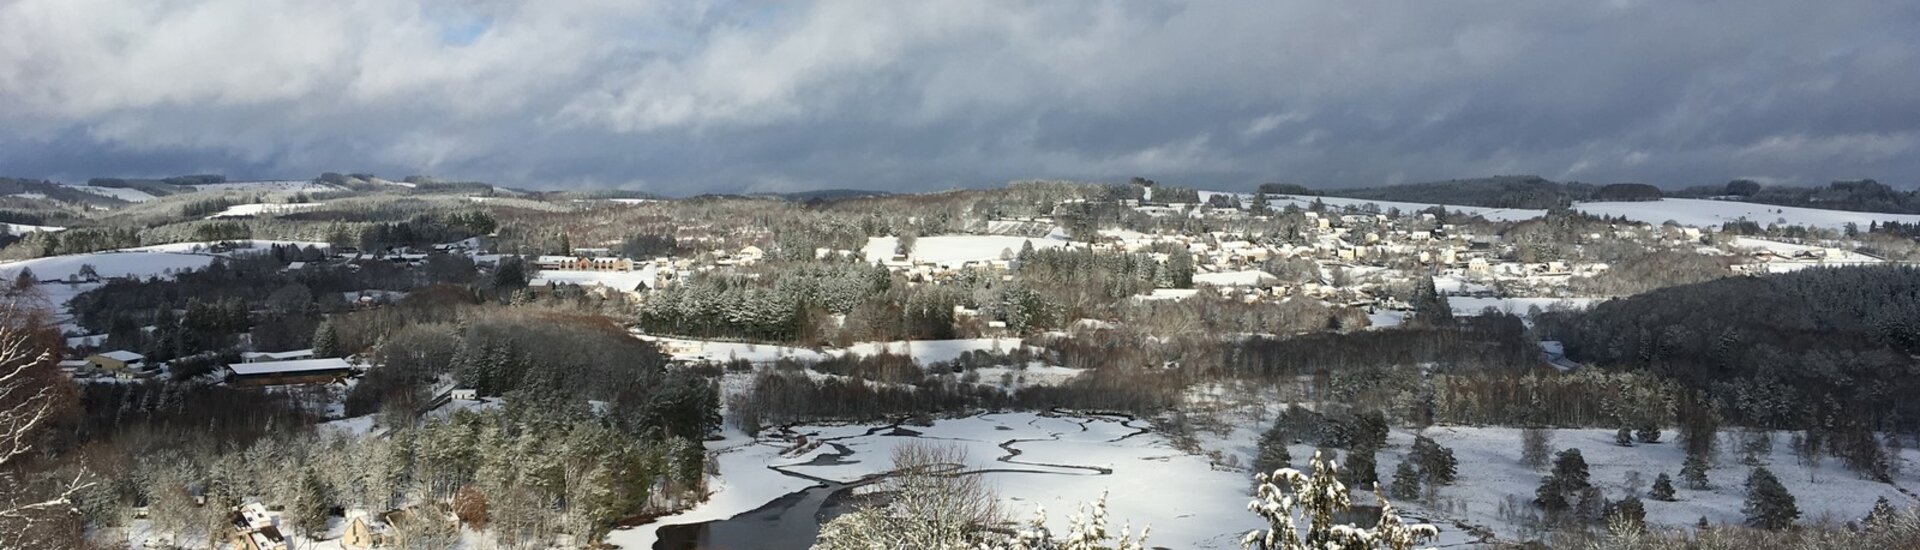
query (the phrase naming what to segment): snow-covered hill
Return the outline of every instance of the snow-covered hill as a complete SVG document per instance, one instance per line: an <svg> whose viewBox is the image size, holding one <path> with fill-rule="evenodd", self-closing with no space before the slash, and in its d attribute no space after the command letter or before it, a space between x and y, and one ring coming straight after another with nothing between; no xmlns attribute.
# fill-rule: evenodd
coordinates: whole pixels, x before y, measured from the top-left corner
<svg viewBox="0 0 1920 550"><path fill-rule="evenodd" d="M1660 224L1669 221L1691 226L1718 226L1729 221L1748 220L1764 225L1776 223L1833 229L1841 229L1846 223L1853 223L1864 230L1872 221L1898 221L1904 223L1920 223L1920 215L1860 212L1791 207L1732 201L1693 199L1664 199L1656 201L1576 203L1574 209L1589 214L1607 216L1622 216L1635 221L1653 224Z"/></svg>

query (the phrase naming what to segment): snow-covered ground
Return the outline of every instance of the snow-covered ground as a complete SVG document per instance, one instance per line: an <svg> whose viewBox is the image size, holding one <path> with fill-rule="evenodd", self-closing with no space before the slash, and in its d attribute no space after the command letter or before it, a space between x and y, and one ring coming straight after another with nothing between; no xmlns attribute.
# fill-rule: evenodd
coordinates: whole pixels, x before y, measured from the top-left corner
<svg viewBox="0 0 1920 550"><path fill-rule="evenodd" d="M1563 429L1553 431L1550 447L1555 451L1578 447L1589 467L1591 481L1612 501L1625 497L1632 486L1645 503L1649 523L1677 527L1693 525L1703 516L1711 523L1742 523L1743 483L1749 472L1728 429L1722 431L1716 463L1708 476L1712 489L1698 491L1685 488L1678 475L1685 455L1672 430L1665 431L1662 443L1615 446L1613 429ZM1394 502L1406 512L1440 524L1458 522L1491 528L1499 539L1510 540L1527 531L1523 521L1500 513L1505 503L1525 512L1534 510L1530 502L1544 474L1521 463L1521 429L1499 427L1440 426L1426 430L1425 435L1453 450L1458 463L1458 482L1441 490L1435 502ZM1790 449L1790 432L1773 433L1773 449L1762 461L1797 498L1804 522L1827 518L1842 522L1863 518L1878 497L1884 496L1897 507L1920 505L1920 501L1900 490L1920 482L1920 473L1910 466L1920 459L1920 450L1905 450L1895 486L1872 481L1846 470L1837 458L1828 457L1814 469L1800 463ZM1257 452L1256 441L1271 419L1257 421L1247 416L1254 409L1241 406L1223 417L1228 429L1223 432L1206 431L1195 434L1202 447L1241 465L1251 464ZM1405 458L1415 434L1396 427L1377 459L1377 470L1384 484ZM1677 502L1649 500L1645 492L1663 471L1671 477L1677 490ZM1310 445L1290 445L1294 466L1302 466L1316 450Z"/></svg>
<svg viewBox="0 0 1920 550"><path fill-rule="evenodd" d="M1036 249L1066 246L1068 241L1056 238L1034 238L993 235L947 235L919 237L908 259L912 262L929 262L945 266L957 266L972 261L987 261L1001 259L1004 251L1016 255L1026 243L1031 242ZM898 242L897 237L871 237L861 251L868 260L889 260L894 257Z"/></svg>
<svg viewBox="0 0 1920 550"><path fill-rule="evenodd" d="M1213 273L1202 273L1193 275L1193 283L1220 286L1256 286L1266 282L1277 280L1277 278L1263 271L1257 270L1236 271Z"/></svg>
<svg viewBox="0 0 1920 550"><path fill-rule="evenodd" d="M623 272L617 271L557 270L542 270L529 282L529 286L543 286L555 284L571 284L585 286L601 286L620 291L633 291L637 289L651 288L658 270L656 266L649 264L641 269Z"/></svg>
<svg viewBox="0 0 1920 550"><path fill-rule="evenodd" d="M260 181L229 182L216 184L198 184L191 186L198 191L221 191L280 192L317 191L337 190L341 188L331 185L318 183L308 180L268 180Z"/></svg>
<svg viewBox="0 0 1920 550"><path fill-rule="evenodd" d="M830 465L806 465L827 447L796 457L780 457L766 444L733 444L719 455L720 478L725 482L712 501L649 526L614 533L609 541L630 549L650 547L656 526L728 518L813 484L767 468L771 465L829 480L849 482L889 471L893 447L910 442L928 440L965 449L968 470L990 470L980 474L1002 496L1002 507L1011 520L1029 520L1037 506L1046 508L1049 528L1063 533L1072 514L1105 494L1115 527L1129 523L1137 530L1151 526L1150 545L1174 548L1237 548L1239 535L1264 525L1246 509L1250 479L1246 473L1213 469L1206 457L1175 450L1165 438L1108 417L1049 416L1032 413L1008 413L939 420L931 426L904 426L919 436L869 434L874 425L798 427L795 431L845 446L853 454ZM1003 444L1020 451L1012 454Z"/></svg>
<svg viewBox="0 0 1920 550"><path fill-rule="evenodd" d="M128 277L143 278L166 275L174 272L203 268L214 260L216 256L173 252L128 251L124 252L106 252L48 257L0 263L0 276L10 280L23 269L31 269L35 276L42 280L66 279L75 276L83 265L92 265L100 277Z"/></svg>
<svg viewBox="0 0 1920 550"><path fill-rule="evenodd" d="M239 245L216 252L212 249L223 241L209 241L170 243L122 249L121 252L164 252L202 254L209 254L227 257L244 254L268 252L273 246L293 246L304 248L311 246L321 250L331 249L330 243L310 241L257 240L246 240L242 241L224 241Z"/></svg>
<svg viewBox="0 0 1920 550"><path fill-rule="evenodd" d="M1591 298L1488 298L1457 296L1449 296L1448 301L1455 315L1477 315L1488 308L1504 313L1509 313L1525 317L1534 306L1544 311L1556 308L1585 309L1598 300Z"/></svg>
<svg viewBox="0 0 1920 550"><path fill-rule="evenodd" d="M242 217L293 212L321 206L321 203L249 203L231 206L220 212L207 217L209 219L233 217Z"/></svg>
<svg viewBox="0 0 1920 550"><path fill-rule="evenodd" d="M922 340L856 343L845 349L828 347L817 349L753 343L699 340L642 335L635 336L659 344L664 352L674 359L694 361L724 361L742 359L756 363L768 363L784 358L813 362L848 353L864 356L881 354L908 355L921 365L952 360L969 351L1011 351L1024 345L1020 338L988 338L941 340Z"/></svg>
<svg viewBox="0 0 1920 550"><path fill-rule="evenodd" d="M142 190L127 188L100 187L85 185L63 185L75 190L119 199L130 202L143 202L157 198Z"/></svg>
<svg viewBox="0 0 1920 550"><path fill-rule="evenodd" d="M1407 214L1441 205L1447 212L1459 212L1471 215L1478 215L1494 221L1516 221L1541 217L1545 215L1545 210L1496 208L1388 201L1334 197L1269 195L1269 201L1273 208L1281 208L1290 204L1307 209L1316 199L1331 208L1358 207L1368 204L1376 205L1382 212L1396 208Z"/></svg>
<svg viewBox="0 0 1920 550"><path fill-rule="evenodd" d="M1864 229L1875 221L1898 221L1904 223L1920 223L1920 215L1841 211L1770 205L1744 202L1695 199L1670 199L1652 201L1575 203L1574 209L1588 214L1608 216L1623 216L1631 220L1658 225L1668 221L1691 226L1718 226L1724 223L1743 219L1763 225L1777 223L1785 219L1785 224L1838 229L1851 222Z"/></svg>
<svg viewBox="0 0 1920 550"><path fill-rule="evenodd" d="M16 235L33 232L55 232L64 230L64 227L52 226L45 226L22 224L8 223L0 222L0 226L4 226L8 233Z"/></svg>

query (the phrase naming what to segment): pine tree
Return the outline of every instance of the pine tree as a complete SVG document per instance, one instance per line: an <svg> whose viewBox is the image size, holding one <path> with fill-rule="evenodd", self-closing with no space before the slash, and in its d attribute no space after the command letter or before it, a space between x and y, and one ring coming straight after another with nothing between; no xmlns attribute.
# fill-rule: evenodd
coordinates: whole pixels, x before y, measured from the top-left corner
<svg viewBox="0 0 1920 550"><path fill-rule="evenodd" d="M1896 512L1885 496L1879 496L1869 514L1862 521L1862 527L1869 531L1884 531L1892 527L1893 523L1896 519Z"/></svg>
<svg viewBox="0 0 1920 550"><path fill-rule="evenodd" d="M1417 436L1410 453L1411 460L1420 468L1421 475L1434 485L1449 485L1455 482L1457 475L1457 461L1451 449L1440 445L1432 439L1424 436Z"/></svg>
<svg viewBox="0 0 1920 550"><path fill-rule="evenodd" d="M1271 213L1271 206L1269 200L1264 192L1256 192L1251 201L1249 209L1250 213L1254 215L1266 215Z"/></svg>
<svg viewBox="0 0 1920 550"><path fill-rule="evenodd" d="M1633 446L1633 440L1630 428L1624 427L1619 428L1616 433L1615 440L1616 445L1624 447L1629 447Z"/></svg>
<svg viewBox="0 0 1920 550"><path fill-rule="evenodd" d="M1675 489L1672 484L1670 478L1666 473L1662 472L1655 480L1649 492L1648 496L1654 500L1667 502L1671 502L1675 500Z"/></svg>
<svg viewBox="0 0 1920 550"><path fill-rule="evenodd" d="M302 471L289 511L293 518L293 524L301 532L312 538L326 530L331 506L326 485L317 473L311 466Z"/></svg>
<svg viewBox="0 0 1920 550"><path fill-rule="evenodd" d="M330 320L324 320L316 327L312 343L315 357L340 357L345 355L340 348L340 342L337 330Z"/></svg>
<svg viewBox="0 0 1920 550"><path fill-rule="evenodd" d="M1707 475L1708 466L1704 454L1688 453L1681 469L1681 477L1689 488L1695 490L1705 490L1711 488Z"/></svg>
<svg viewBox="0 0 1920 550"><path fill-rule="evenodd" d="M1762 466L1751 471L1746 483L1747 493L1743 509L1748 525L1758 528L1776 530L1790 527L1800 515L1795 499L1770 471Z"/></svg>
<svg viewBox="0 0 1920 550"><path fill-rule="evenodd" d="M1414 467L1411 461L1403 461L1396 467L1391 486L1391 495L1398 500L1412 500L1419 497L1421 477Z"/></svg>
<svg viewBox="0 0 1920 550"><path fill-rule="evenodd" d="M1637 429L1635 434L1637 439L1642 443L1659 443L1661 439L1661 427L1651 422L1642 425Z"/></svg>
<svg viewBox="0 0 1920 550"><path fill-rule="evenodd" d="M1611 505L1609 513L1607 514L1610 524L1615 523L1637 530L1644 525L1646 513L1644 504L1637 496L1629 495L1620 501Z"/></svg>
<svg viewBox="0 0 1920 550"><path fill-rule="evenodd" d="M1350 450L1347 454L1342 468L1347 482L1352 485L1367 486L1378 483L1378 477L1376 461L1376 450L1367 446Z"/></svg>
<svg viewBox="0 0 1920 550"><path fill-rule="evenodd" d="M1255 472L1271 472L1278 469L1290 467L1291 458L1287 445L1290 440L1281 423L1275 422L1259 439L1257 447L1257 455L1254 462Z"/></svg>
<svg viewBox="0 0 1920 550"><path fill-rule="evenodd" d="M1522 462L1535 469L1542 469L1549 463L1552 434L1550 430L1538 428L1528 428L1522 431Z"/></svg>

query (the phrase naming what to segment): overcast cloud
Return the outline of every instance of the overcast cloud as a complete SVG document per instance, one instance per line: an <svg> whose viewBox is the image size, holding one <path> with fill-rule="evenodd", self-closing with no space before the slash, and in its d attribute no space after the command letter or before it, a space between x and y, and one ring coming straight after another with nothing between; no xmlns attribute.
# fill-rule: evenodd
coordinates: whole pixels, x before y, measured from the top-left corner
<svg viewBox="0 0 1920 550"><path fill-rule="evenodd" d="M367 171L391 177L420 174L542 188L617 186L674 194L827 188L934 190L1036 178L1113 180L1135 175L1220 189L1247 189L1266 180L1343 187L1510 173L1595 182L1639 181L1678 187L1744 177L1803 183L1865 177L1912 187L1920 168L1920 7L1912 1L1224 2L771 2L275 0L0 0L0 174L61 179L213 172L240 178L308 178L324 171Z"/></svg>

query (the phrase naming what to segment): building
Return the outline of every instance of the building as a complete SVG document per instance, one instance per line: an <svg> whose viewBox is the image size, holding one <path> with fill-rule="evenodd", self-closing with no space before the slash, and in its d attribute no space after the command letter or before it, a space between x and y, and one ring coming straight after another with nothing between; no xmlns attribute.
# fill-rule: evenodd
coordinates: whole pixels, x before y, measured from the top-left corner
<svg viewBox="0 0 1920 550"><path fill-rule="evenodd" d="M320 358L316 359L243 363L226 365L229 372L225 383L235 386L257 386L328 383L351 376L354 372L353 366L343 358Z"/></svg>
<svg viewBox="0 0 1920 550"><path fill-rule="evenodd" d="M134 352L122 350L116 350L93 355L86 358L86 364L102 370L113 371L139 370L145 367L145 359L143 355Z"/></svg>
<svg viewBox="0 0 1920 550"><path fill-rule="evenodd" d="M305 349L280 352L242 352L241 356L244 362L251 363L311 359L315 357L314 349Z"/></svg>
<svg viewBox="0 0 1920 550"><path fill-rule="evenodd" d="M232 532L230 536L231 547L249 550L289 550L290 546L279 530L275 519L265 506L257 502L251 502L235 508L231 517Z"/></svg>
<svg viewBox="0 0 1920 550"><path fill-rule="evenodd" d="M386 523L364 509L350 509L345 511L347 522L346 527L340 541L341 546L351 549L367 549L385 547L388 541Z"/></svg>

